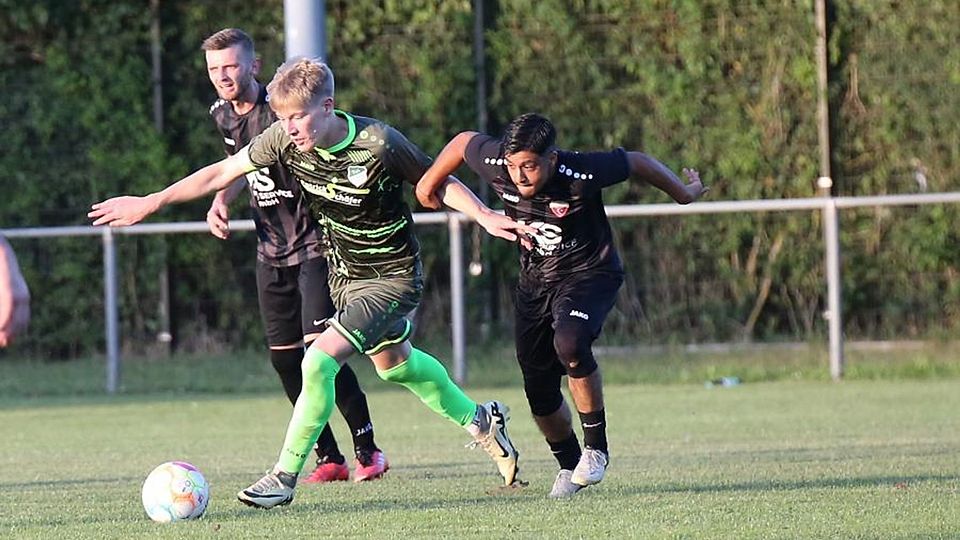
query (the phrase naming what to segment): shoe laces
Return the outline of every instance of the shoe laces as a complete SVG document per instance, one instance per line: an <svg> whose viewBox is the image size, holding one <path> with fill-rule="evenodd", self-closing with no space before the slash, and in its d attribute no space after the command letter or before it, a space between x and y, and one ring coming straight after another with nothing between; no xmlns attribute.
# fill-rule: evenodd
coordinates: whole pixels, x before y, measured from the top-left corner
<svg viewBox="0 0 960 540"><path fill-rule="evenodd" d="M474 436L474 440L466 444L465 447L472 450L480 446L486 449L490 446L490 442L494 438L493 429L493 420L492 416L484 406L480 406L478 410L478 416L472 421L472 425L476 426L477 432Z"/></svg>
<svg viewBox="0 0 960 540"><path fill-rule="evenodd" d="M283 486L283 484L277 475L271 471L266 471L268 472L249 489L252 491L262 493Z"/></svg>
<svg viewBox="0 0 960 540"><path fill-rule="evenodd" d="M479 446L492 455L493 451L499 454L502 449L500 444L496 439L496 435L495 431L496 427L490 424L486 432L481 432L470 442L465 445L467 449L474 449Z"/></svg>
<svg viewBox="0 0 960 540"><path fill-rule="evenodd" d="M584 453L586 459L591 470L602 469L608 465L609 461L607 454L602 451L588 448Z"/></svg>

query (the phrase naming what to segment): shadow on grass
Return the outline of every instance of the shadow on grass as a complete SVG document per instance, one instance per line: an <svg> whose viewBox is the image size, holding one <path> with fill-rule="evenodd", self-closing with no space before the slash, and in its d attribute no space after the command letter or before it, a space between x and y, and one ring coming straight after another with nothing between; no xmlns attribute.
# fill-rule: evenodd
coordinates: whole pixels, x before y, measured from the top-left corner
<svg viewBox="0 0 960 540"><path fill-rule="evenodd" d="M641 495L672 493L716 493L739 492L769 492L820 489L881 488L888 489L907 489L916 484L927 482L950 483L960 480L959 475L890 475L888 476L872 476L848 478L825 478L813 480L784 481L778 480L764 480L737 482L674 484L661 485L650 487L629 487L618 489L618 493Z"/></svg>

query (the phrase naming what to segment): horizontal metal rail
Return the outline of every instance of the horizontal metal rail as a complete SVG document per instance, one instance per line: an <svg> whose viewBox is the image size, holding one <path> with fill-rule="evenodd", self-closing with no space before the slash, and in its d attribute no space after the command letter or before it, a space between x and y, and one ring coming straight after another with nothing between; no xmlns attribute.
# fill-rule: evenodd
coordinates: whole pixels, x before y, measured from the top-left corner
<svg viewBox="0 0 960 540"><path fill-rule="evenodd" d="M700 201L689 205L665 204L611 205L606 207L606 214L612 218L675 215L817 210L824 212L825 256L829 304L830 364L831 375L838 380L843 372L840 297L838 209L954 203L960 202L960 192L850 197L827 197L788 199L768 199L737 201ZM107 391L112 394L118 388L120 371L116 269L114 237L118 235L138 235L192 233L207 233L207 222L178 222L174 223L150 223L118 228L84 226L34 227L0 229L0 233L10 238L39 238L85 236L100 236L104 247L104 274L105 326L107 334ZM414 221L418 224L448 224L450 251L452 336L454 360L454 377L462 383L466 376L466 364L463 256L460 229L468 218L462 214L447 212L414 213ZM253 231L253 220L233 220L230 227L235 231Z"/></svg>

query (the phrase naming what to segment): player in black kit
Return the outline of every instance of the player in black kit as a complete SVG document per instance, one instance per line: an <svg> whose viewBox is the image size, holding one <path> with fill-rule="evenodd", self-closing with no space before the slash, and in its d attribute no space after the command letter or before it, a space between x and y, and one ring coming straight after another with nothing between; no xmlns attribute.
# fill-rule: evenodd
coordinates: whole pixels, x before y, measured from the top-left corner
<svg viewBox="0 0 960 540"><path fill-rule="evenodd" d="M647 154L619 149L608 152L580 153L555 148L556 131L549 120L537 114L525 114L511 121L502 140L474 132L463 132L449 142L416 186L417 199L426 207L438 208L435 189L464 162L502 198L506 215L537 230L520 248L521 270L515 298L515 334L517 358L523 375L526 396L534 418L561 468L549 496L555 498L570 497L582 488L602 481L609 460L601 376L591 348L623 282L623 266L614 244L601 196L601 189L632 177L661 189L681 205L695 201L706 191L695 170L683 169L690 182L684 184L672 171ZM561 392L561 376L568 375L568 385L582 424L585 447L582 452L572 425L572 416Z"/></svg>
<svg viewBox="0 0 960 540"><path fill-rule="evenodd" d="M335 312L327 281L328 267L322 249L321 236L301 194L299 184L282 165L277 164L250 173L216 195L206 218L212 234L224 240L229 234L229 204L247 185L258 240L256 272L260 310L266 330L271 362L278 374L289 400L295 403L302 386L301 363L305 350L325 327L326 321ZM242 30L230 28L214 33L203 42L209 78L220 98L209 109L222 139L226 153L232 156L277 120L268 104L266 88L256 80L259 64L252 39ZM389 467L386 457L376 445L366 398L352 369L345 363L336 376L336 403L351 430L356 458L353 479L358 482L381 477ZM320 434L315 450L318 457L316 468L303 482L327 482L349 479L349 469L328 424Z"/></svg>

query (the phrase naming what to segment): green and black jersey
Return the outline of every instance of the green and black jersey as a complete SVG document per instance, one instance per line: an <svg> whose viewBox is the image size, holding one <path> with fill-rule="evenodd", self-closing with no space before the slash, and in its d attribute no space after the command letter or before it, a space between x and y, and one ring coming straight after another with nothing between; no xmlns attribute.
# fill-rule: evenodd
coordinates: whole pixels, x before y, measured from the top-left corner
<svg viewBox="0 0 960 540"><path fill-rule="evenodd" d="M315 148L307 153L299 151L279 123L274 123L249 144L249 158L257 168L281 163L292 172L300 183L312 215L324 229L331 271L352 279L362 279L408 275L414 272L419 258L419 245L413 230L412 214L403 197L402 181L415 184L430 165L432 160L397 130L375 119L356 116L338 110L334 112L348 123L348 133L344 139L330 148Z"/></svg>

